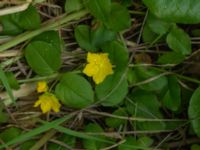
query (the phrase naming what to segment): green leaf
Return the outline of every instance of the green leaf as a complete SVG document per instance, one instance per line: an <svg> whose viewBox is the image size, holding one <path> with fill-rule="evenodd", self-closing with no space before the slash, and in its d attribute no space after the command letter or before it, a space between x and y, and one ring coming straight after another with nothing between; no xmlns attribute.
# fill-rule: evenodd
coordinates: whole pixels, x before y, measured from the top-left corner
<svg viewBox="0 0 200 150"><path fill-rule="evenodd" d="M162 35L168 32L171 25L171 23L169 23L158 18L152 14L150 13L147 18L146 23L152 31L156 33L157 34Z"/></svg>
<svg viewBox="0 0 200 150"><path fill-rule="evenodd" d="M106 80L100 84L97 85L95 91L97 95L98 100L100 101L103 106L114 106L118 104L123 101L123 100L128 92L128 84L124 74L125 73L115 72L116 73L106 78Z"/></svg>
<svg viewBox="0 0 200 150"><path fill-rule="evenodd" d="M7 78L9 84L11 88L15 89L16 90L20 88L20 86L18 82L18 80L17 80L12 72L5 72L5 74Z"/></svg>
<svg viewBox="0 0 200 150"><path fill-rule="evenodd" d="M11 137L9 142L1 144L0 147L0 149L5 148L8 146L19 143L20 142L26 141L31 138L37 135L39 135L39 134L49 130L50 129L58 127L58 125L70 119L72 116L73 115L69 114L61 118L55 120L51 122L45 122L45 124L36 128L33 129L27 132L17 136L18 137ZM7 138L9 138L8 136Z"/></svg>
<svg viewBox="0 0 200 150"><path fill-rule="evenodd" d="M31 141L27 141L21 144L20 146L20 150L27 150L31 148L36 142L35 140L29 140Z"/></svg>
<svg viewBox="0 0 200 150"><path fill-rule="evenodd" d="M52 45L46 42L40 41L32 41L25 49L25 56L28 63L33 70L34 71L39 75L49 75L54 73L59 70L59 69L61 66L61 53L56 50L55 49Z"/></svg>
<svg viewBox="0 0 200 150"><path fill-rule="evenodd" d="M83 108L93 103L94 99L94 94L92 88L90 84L86 79L79 75L72 73L68 73L64 74L58 85L57 83L56 89L55 91L58 98L67 106L74 108Z"/></svg>
<svg viewBox="0 0 200 150"><path fill-rule="evenodd" d="M30 5L25 11L14 14L11 16L12 20L18 25L22 28L26 30L31 30L36 29L40 27L40 17L38 12L36 8L31 5Z"/></svg>
<svg viewBox="0 0 200 150"><path fill-rule="evenodd" d="M194 130L198 137L199 136L200 138L200 108L199 110L200 106L200 100L199 102L200 93L200 87L196 89L193 94L190 100L188 111L189 118L191 119L191 123Z"/></svg>
<svg viewBox="0 0 200 150"><path fill-rule="evenodd" d="M176 76L171 76L173 75L169 76L168 77L168 90L167 90L165 95L163 99L162 99L164 106L173 111L177 111L180 108L181 104L181 91L180 86L178 82L178 78L177 80Z"/></svg>
<svg viewBox="0 0 200 150"><path fill-rule="evenodd" d="M2 142L6 142L5 143L12 140L13 139L17 137L21 134L21 130L19 128L11 127L7 129L0 133L0 139L4 141Z"/></svg>
<svg viewBox="0 0 200 150"><path fill-rule="evenodd" d="M122 125L126 123L128 121L126 120L122 119L124 120L118 118L114 118L110 117L112 118L107 118L105 119L106 125L113 128L117 128L121 126L119 125ZM120 116L128 116L126 112L123 108L120 108L116 110L111 114L115 115Z"/></svg>
<svg viewBox="0 0 200 150"><path fill-rule="evenodd" d="M167 36L167 43L170 48L176 52L181 54L186 55L190 54L192 50L191 45L191 41L189 35L181 29L176 26L174 26L171 30L169 34Z"/></svg>
<svg viewBox="0 0 200 150"><path fill-rule="evenodd" d="M3 102L0 102L0 125L2 123L6 123L8 121L9 117L9 115L8 114L4 112L4 106Z"/></svg>
<svg viewBox="0 0 200 150"><path fill-rule="evenodd" d="M144 91L139 89L135 89L131 94L130 98L126 101L126 105L127 109L131 115L132 114L135 117L152 119L162 119L163 117L162 113L160 111L160 104L156 96L156 95L151 92ZM156 121L158 122L152 121L133 121L133 123L137 128L139 130L164 130L165 128L165 123L161 121Z"/></svg>
<svg viewBox="0 0 200 150"><path fill-rule="evenodd" d="M92 45L91 40L92 40L91 38L90 27L86 25L80 25L76 27L75 30L75 36L76 40L80 47L88 51L94 52L95 50L96 52L96 48Z"/></svg>
<svg viewBox="0 0 200 150"><path fill-rule="evenodd" d="M8 121L9 117L10 116L6 113L2 112L0 112L0 125L2 123L6 123Z"/></svg>
<svg viewBox="0 0 200 150"><path fill-rule="evenodd" d="M103 51L104 52L109 54L109 57L112 64L115 65L115 70L113 75L107 77L101 84L97 85L95 90L96 90L97 97L103 106L114 106L118 104L123 100L126 95L128 91L128 84L126 78L126 71L128 64L128 50L120 43L116 41L114 41L106 44L102 47Z"/></svg>
<svg viewBox="0 0 200 150"><path fill-rule="evenodd" d="M141 89L149 91L159 91L163 89L167 84L167 78L164 76L160 76L159 78L159 76L161 73L157 71L150 68L140 67L135 67L134 69L136 76L138 80L138 82L148 81L147 82L147 83L140 85L139 86ZM155 77L156 76L158 76L158 78L153 80L151 79Z"/></svg>
<svg viewBox="0 0 200 150"><path fill-rule="evenodd" d="M94 47L99 48L104 44L107 44L105 43L110 42L116 38L116 32L114 32L108 29L103 25L102 24L100 25L96 28L97 29L91 30L91 43Z"/></svg>
<svg viewBox="0 0 200 150"><path fill-rule="evenodd" d="M109 58L110 58L112 64L115 65L115 71L122 71L126 70L126 69L128 65L128 52L127 48L123 46L120 42L116 41L111 41L113 42L110 42L106 44L102 47L103 51L109 54Z"/></svg>
<svg viewBox="0 0 200 150"><path fill-rule="evenodd" d="M111 7L111 0L84 0L84 3L85 5L89 10L92 15L98 19L104 22L106 22L108 19L109 13L110 15Z"/></svg>
<svg viewBox="0 0 200 150"><path fill-rule="evenodd" d="M194 144L192 145L190 150L200 150L200 145L196 144Z"/></svg>
<svg viewBox="0 0 200 150"><path fill-rule="evenodd" d="M161 64L178 64L184 61L185 57L185 56L180 53L174 52L168 52L160 56L159 57L157 62Z"/></svg>
<svg viewBox="0 0 200 150"><path fill-rule="evenodd" d="M23 28L22 30L18 25L19 24L17 24L11 19L11 15L5 15L7 16L2 16L0 17L0 21L2 28L1 36L2 35L16 35L22 32L23 32Z"/></svg>
<svg viewBox="0 0 200 150"><path fill-rule="evenodd" d="M65 12L70 13L74 11L78 11L79 10L83 7L82 4L82 0L66 0L65 3Z"/></svg>
<svg viewBox="0 0 200 150"><path fill-rule="evenodd" d="M129 13L126 7L123 6L117 3L112 3L111 7L111 11L109 15L108 20L105 22L104 22L108 28L114 31L118 32L128 28L131 26L131 18Z"/></svg>
<svg viewBox="0 0 200 150"><path fill-rule="evenodd" d="M118 150L138 150L137 146L138 146L136 139L130 136L128 136L128 138L127 136L125 140L127 141L122 144L118 146Z"/></svg>
<svg viewBox="0 0 200 150"><path fill-rule="evenodd" d="M143 0L144 4L148 7L151 12L159 18L163 19L170 22L180 23L189 24L196 24L200 23L200 14L199 16L200 1L198 0L170 0L172 1L166 0Z"/></svg>
<svg viewBox="0 0 200 150"><path fill-rule="evenodd" d="M0 80L5 88L10 98L14 104L16 104L14 95L13 94L13 93L8 80L5 73L2 69L1 64L0 67Z"/></svg>
<svg viewBox="0 0 200 150"><path fill-rule="evenodd" d="M144 42L148 43L152 43L158 36L155 32L152 31L150 27L146 24L145 23L144 28L142 34L142 38Z"/></svg>
<svg viewBox="0 0 200 150"><path fill-rule="evenodd" d="M73 148L74 148L76 143L76 138L74 136L66 135L68 134L64 134L62 135L57 138L56 139L56 140L64 143ZM69 150L67 149L65 148L67 147L64 147L59 144L53 143L49 143L48 146L48 150Z"/></svg>
<svg viewBox="0 0 200 150"><path fill-rule="evenodd" d="M153 139L147 136L144 136L140 137L137 141L138 145L146 147L148 147L152 145L154 141L153 140Z"/></svg>
<svg viewBox="0 0 200 150"><path fill-rule="evenodd" d="M100 142L95 140L83 139L83 144L85 149L88 150L98 150L104 147L105 147L105 143ZM92 123L88 124L85 128L85 131L88 132L101 132L99 133L103 132L103 129L97 124L93 124ZM107 139L103 136L95 136L101 138L101 139L105 139L105 140Z"/></svg>
<svg viewBox="0 0 200 150"><path fill-rule="evenodd" d="M62 40L61 39L58 32L57 31L53 31L53 30L51 31L47 31L40 34L32 39L32 41L40 41L47 42L47 43L52 45L53 47L54 45L55 50L59 52L61 52L64 46L63 43L65 42Z"/></svg>

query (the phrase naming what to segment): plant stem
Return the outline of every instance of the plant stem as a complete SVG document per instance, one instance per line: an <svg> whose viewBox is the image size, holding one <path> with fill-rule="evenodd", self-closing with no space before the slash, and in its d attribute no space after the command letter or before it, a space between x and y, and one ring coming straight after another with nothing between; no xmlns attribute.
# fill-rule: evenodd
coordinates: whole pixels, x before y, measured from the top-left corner
<svg viewBox="0 0 200 150"><path fill-rule="evenodd" d="M73 20L77 20L84 16L88 14L88 11L86 10L81 10L81 11L74 13L73 13L69 15L64 15L59 18L55 20L55 19L49 21L45 23L44 23L42 27L36 30L32 31L28 31L18 36L17 36L10 41L6 43L1 45L0 48L0 52L4 51L17 45L42 33L42 32L55 29L64 24L69 22Z"/></svg>

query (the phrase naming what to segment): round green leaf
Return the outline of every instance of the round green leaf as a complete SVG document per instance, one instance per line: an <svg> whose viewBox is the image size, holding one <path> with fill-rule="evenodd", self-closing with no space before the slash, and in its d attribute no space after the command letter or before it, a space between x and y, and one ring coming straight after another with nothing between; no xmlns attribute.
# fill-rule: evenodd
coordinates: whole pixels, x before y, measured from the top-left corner
<svg viewBox="0 0 200 150"><path fill-rule="evenodd" d="M151 43L159 36L154 32L152 31L150 27L146 24L145 23L144 28L142 34L142 36L143 42Z"/></svg>
<svg viewBox="0 0 200 150"><path fill-rule="evenodd" d="M128 52L127 48L123 46L120 42L116 41L111 41L113 42L110 42L106 44L102 47L103 51L109 54L109 58L110 58L112 64L115 65L115 71L122 71L126 70L126 69L128 65Z"/></svg>
<svg viewBox="0 0 200 150"><path fill-rule="evenodd" d="M12 20L22 28L26 30L31 30L36 29L40 27L40 23L41 23L39 14L37 10L34 6L30 5L25 11L17 13L12 15Z"/></svg>
<svg viewBox="0 0 200 150"><path fill-rule="evenodd" d="M98 150L104 147L105 147L105 143L99 142L94 140L84 139L83 140L83 145L86 150ZM85 131L88 132L103 132L103 129L97 124L89 123L91 124L89 124L85 127ZM100 136L96 136L94 137L98 137L102 139L107 139L103 136L102 136L98 135Z"/></svg>
<svg viewBox="0 0 200 150"><path fill-rule="evenodd" d="M162 119L163 117L163 116L160 110L160 104L155 94L151 92L138 89L135 89L131 94L129 100L130 101L126 101L126 106L129 113L133 115L133 117L145 118L154 119ZM134 123L136 125L138 130L164 130L165 128L165 123L161 121L160 122L150 121L133 121L133 125Z"/></svg>
<svg viewBox="0 0 200 150"><path fill-rule="evenodd" d="M160 56L159 57L157 62L161 64L178 64L182 62L183 60L184 62L185 56L180 53L174 52L168 52Z"/></svg>
<svg viewBox="0 0 200 150"><path fill-rule="evenodd" d="M108 117L110 118L107 118L105 119L106 125L113 128L117 128L121 125L125 124L127 121L128 120L123 120L123 119ZM127 116L127 115L126 111L122 108L120 108L116 110L111 114L115 115L120 116Z"/></svg>
<svg viewBox="0 0 200 150"><path fill-rule="evenodd" d="M150 13L147 18L146 24L150 27L151 30L157 34L162 35L168 32L168 31L170 27L171 23L166 22L158 18L152 14Z"/></svg>
<svg viewBox="0 0 200 150"><path fill-rule="evenodd" d="M80 10L83 6L82 5L82 0L66 0L65 3L65 11L68 13L75 11L76 11Z"/></svg>
<svg viewBox="0 0 200 150"><path fill-rule="evenodd" d="M52 45L45 42L39 41L32 41L25 49L25 56L28 63L31 68L39 75L49 75L56 72L61 66L61 53L55 50L55 49Z"/></svg>
<svg viewBox="0 0 200 150"><path fill-rule="evenodd" d="M116 32L114 32L108 29L103 25L99 25L96 29L92 30L91 31L91 41L92 45L93 45L97 48L99 48L104 44L108 42L110 42L116 38Z"/></svg>
<svg viewBox="0 0 200 150"><path fill-rule="evenodd" d="M68 73L64 74L59 84L57 84L56 89L55 91L58 98L67 106L74 108L83 108L93 103L94 99L94 94L92 88L90 84L86 79L79 75L72 73Z"/></svg>
<svg viewBox="0 0 200 150"><path fill-rule="evenodd" d="M112 3L111 8L111 12L110 12L108 20L105 22L104 22L109 29L110 27L110 29L115 31L118 32L130 27L131 25L131 18L129 13L126 7L123 6L117 3Z"/></svg>
<svg viewBox="0 0 200 150"><path fill-rule="evenodd" d="M6 143L12 140L13 139L17 138L21 133L21 129L13 127L9 127L11 128L6 129L2 132L0 134L0 139L1 139Z"/></svg>
<svg viewBox="0 0 200 150"><path fill-rule="evenodd" d="M0 17L0 21L2 28L1 36L2 35L16 35L24 31L19 27L19 25L14 22L11 18L11 15L5 15L7 16L2 16Z"/></svg>
<svg viewBox="0 0 200 150"><path fill-rule="evenodd" d="M97 95L97 97L103 106L114 106L118 104L123 101L123 100L128 92L128 84L124 74L119 72L115 72L115 74L111 76L107 77L105 81L98 85L97 85L95 90Z"/></svg>
<svg viewBox="0 0 200 150"><path fill-rule="evenodd" d="M144 4L149 8L152 13L158 17L167 21L178 23L191 24L196 24L200 23L200 13L199 15L200 1L198 0L143 0Z"/></svg>
<svg viewBox="0 0 200 150"><path fill-rule="evenodd" d="M138 148L138 144L135 138L130 136L129 136L127 137L126 138L126 142L124 142L124 143L119 145L118 148L118 150L137 150Z"/></svg>
<svg viewBox="0 0 200 150"><path fill-rule="evenodd" d="M176 26L175 25L167 36L167 43L170 48L176 52L182 54L182 55L186 55L190 54L192 50L191 41L189 35L181 29Z"/></svg>
<svg viewBox="0 0 200 150"><path fill-rule="evenodd" d="M158 91L163 89L167 84L167 78L165 76L161 76L158 78L154 80L150 80L152 78L156 76L159 76L161 73L157 71L150 68L149 69L144 67L135 67L134 69L136 76L138 80L138 82L147 81L149 80L149 82L145 83L146 84L139 85L140 88L144 90L151 91Z"/></svg>
<svg viewBox="0 0 200 150"><path fill-rule="evenodd" d="M61 52L63 47L63 40L61 40L61 39L58 32L57 31L53 31L54 30L50 31L47 31L40 34L32 39L32 41L43 41L48 43L52 45L53 47L54 45L55 50L59 52Z"/></svg>
<svg viewBox="0 0 200 150"><path fill-rule="evenodd" d="M108 19L108 15L110 14L111 8L111 0L84 0L84 2L85 6L89 9L90 13L98 19L104 22L105 23Z"/></svg>
<svg viewBox="0 0 200 150"><path fill-rule="evenodd" d="M190 100L188 111L189 118L191 119L191 122L194 130L196 134L200 137L200 108L199 110L200 106L200 87L196 89L193 94Z"/></svg>
<svg viewBox="0 0 200 150"><path fill-rule="evenodd" d="M96 51L96 49L91 43L91 35L89 26L85 25L80 25L76 27L75 30L75 36L76 40L80 47L88 51Z"/></svg>

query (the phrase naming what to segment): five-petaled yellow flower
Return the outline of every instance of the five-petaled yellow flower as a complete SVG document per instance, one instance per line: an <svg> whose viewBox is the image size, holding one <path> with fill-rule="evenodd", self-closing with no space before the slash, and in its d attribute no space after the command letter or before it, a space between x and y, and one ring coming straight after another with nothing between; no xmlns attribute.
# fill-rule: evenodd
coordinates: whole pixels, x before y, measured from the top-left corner
<svg viewBox="0 0 200 150"><path fill-rule="evenodd" d="M40 98L35 102L34 107L38 107L40 104L40 107L43 113L46 113L51 111L51 109L55 112L59 112L60 110L61 105L58 100L55 96L54 94L46 92L47 93L45 93L38 97Z"/></svg>
<svg viewBox="0 0 200 150"><path fill-rule="evenodd" d="M97 84L101 83L106 77L107 76L113 73L112 66L108 57L108 54L106 53L90 53L90 51L87 55L87 60L88 64L86 66L83 71L83 73L90 77L93 77L94 82Z"/></svg>
<svg viewBox="0 0 200 150"><path fill-rule="evenodd" d="M47 92L48 88L47 82L45 81L41 81L37 82L37 91L38 93Z"/></svg>

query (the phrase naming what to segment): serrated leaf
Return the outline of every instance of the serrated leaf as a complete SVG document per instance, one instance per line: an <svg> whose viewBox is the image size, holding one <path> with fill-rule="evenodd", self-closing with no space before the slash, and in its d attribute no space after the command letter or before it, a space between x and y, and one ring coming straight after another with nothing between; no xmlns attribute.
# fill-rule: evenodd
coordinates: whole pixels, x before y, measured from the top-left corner
<svg viewBox="0 0 200 150"><path fill-rule="evenodd" d="M25 49L25 57L28 63L33 70L39 75L49 75L55 73L61 66L61 53L57 50L50 44L46 42L40 41L32 41Z"/></svg>
<svg viewBox="0 0 200 150"><path fill-rule="evenodd" d="M200 1L198 0L170 0L172 1L166 0L143 0L144 4L149 8L152 13L158 17L167 21L178 23L191 24L195 24L200 23L200 14L199 16Z"/></svg>
<svg viewBox="0 0 200 150"><path fill-rule="evenodd" d="M57 96L62 102L64 104L67 106L74 108L83 108L93 103L94 99L94 94L92 88L90 84L86 79L79 75L72 73L67 73L65 74L64 74L59 84L57 84L55 92Z"/></svg>
<svg viewBox="0 0 200 150"><path fill-rule="evenodd" d="M167 36L167 39L166 40L169 47L174 51L183 55L187 55L191 53L192 51L191 41L189 35L181 29L176 26L174 26L171 30Z"/></svg>
<svg viewBox="0 0 200 150"><path fill-rule="evenodd" d="M200 94L200 87L196 89L193 94L190 100L188 111L189 118L191 119L191 123L194 130L198 137L199 136L200 138L200 108L199 110L200 106L200 100L199 102Z"/></svg>

